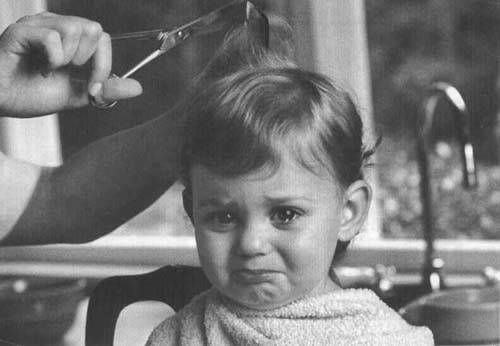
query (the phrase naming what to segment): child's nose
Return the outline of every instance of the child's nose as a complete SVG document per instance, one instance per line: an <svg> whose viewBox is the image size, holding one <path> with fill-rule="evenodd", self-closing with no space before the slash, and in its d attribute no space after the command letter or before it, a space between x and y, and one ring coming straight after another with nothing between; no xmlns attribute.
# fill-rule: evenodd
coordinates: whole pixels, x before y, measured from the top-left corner
<svg viewBox="0 0 500 346"><path fill-rule="evenodd" d="M237 240L237 246L236 250L238 255L246 257L254 256L263 255L269 252L271 245L269 241L269 230L267 226L264 222L249 222L241 231Z"/></svg>

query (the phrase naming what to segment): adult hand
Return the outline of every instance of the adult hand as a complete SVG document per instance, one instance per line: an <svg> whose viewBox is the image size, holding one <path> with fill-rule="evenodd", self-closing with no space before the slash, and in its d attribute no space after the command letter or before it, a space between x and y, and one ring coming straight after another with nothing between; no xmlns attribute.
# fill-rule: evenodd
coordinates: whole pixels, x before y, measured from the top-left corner
<svg viewBox="0 0 500 346"><path fill-rule="evenodd" d="M45 12L24 17L8 27L0 36L0 116L25 117L37 116L83 106L89 103L89 92L98 102L103 104L116 100L137 96L143 91L141 85L133 79L108 79L111 70L112 52L110 36L103 31L99 23L78 17L57 15L49 12ZM90 70L83 80L75 78L74 67L82 66L89 61L93 62Z"/></svg>

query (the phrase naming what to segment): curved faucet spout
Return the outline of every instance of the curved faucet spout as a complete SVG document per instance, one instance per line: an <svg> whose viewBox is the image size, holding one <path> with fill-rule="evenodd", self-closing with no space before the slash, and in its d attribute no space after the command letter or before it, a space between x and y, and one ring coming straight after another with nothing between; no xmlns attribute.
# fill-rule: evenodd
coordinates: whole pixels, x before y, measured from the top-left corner
<svg viewBox="0 0 500 346"><path fill-rule="evenodd" d="M470 118L466 108L465 101L457 89L453 86L444 82L437 82L432 85L431 94L426 100L424 104L424 116L419 137L419 141L424 142L425 149L427 150L434 117L436 108L440 99L444 97L454 108L455 124L457 131L458 140L461 150L461 155L464 179L464 187L468 188L477 186L477 179L473 148L470 142Z"/></svg>
<svg viewBox="0 0 500 346"><path fill-rule="evenodd" d="M432 208L432 199L430 179L430 174L428 154L430 152L431 132L438 102L442 99L447 100L452 106L455 112L453 112L460 151L463 170L463 183L465 188L477 187L477 179L473 148L470 139L470 121L464 100L458 90L453 86L444 82L438 82L432 85L430 96L425 99L423 107L423 119L418 131L417 148L417 156L421 178L420 181L420 191L422 206L422 218L424 239L426 243L426 247L425 260L423 272L423 282L424 290L428 292L438 290L444 287L443 279L440 272L443 265L443 260L435 257L434 248L435 235Z"/></svg>

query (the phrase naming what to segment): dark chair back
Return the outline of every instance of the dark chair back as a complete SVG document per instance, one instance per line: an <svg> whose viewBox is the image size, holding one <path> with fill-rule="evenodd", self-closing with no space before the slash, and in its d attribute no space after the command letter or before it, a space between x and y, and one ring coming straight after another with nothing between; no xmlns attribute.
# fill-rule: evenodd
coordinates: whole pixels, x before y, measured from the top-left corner
<svg viewBox="0 0 500 346"><path fill-rule="evenodd" d="M117 276L104 279L95 288L90 298L87 313L85 345L90 346L113 346L113 341L116 323L120 313L125 307L133 303L143 301L158 301L166 303L176 311L183 307L196 295L207 289L211 286L200 267L182 266L165 266L152 272L139 275Z"/></svg>

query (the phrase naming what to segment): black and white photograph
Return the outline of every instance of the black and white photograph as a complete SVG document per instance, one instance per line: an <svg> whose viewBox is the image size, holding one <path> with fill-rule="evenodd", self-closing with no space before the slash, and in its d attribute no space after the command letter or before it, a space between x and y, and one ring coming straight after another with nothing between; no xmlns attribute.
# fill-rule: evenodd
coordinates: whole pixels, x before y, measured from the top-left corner
<svg viewBox="0 0 500 346"><path fill-rule="evenodd" d="M215 346L266 345L405 346L500 345L500 0L0 0L0 346Z"/></svg>

